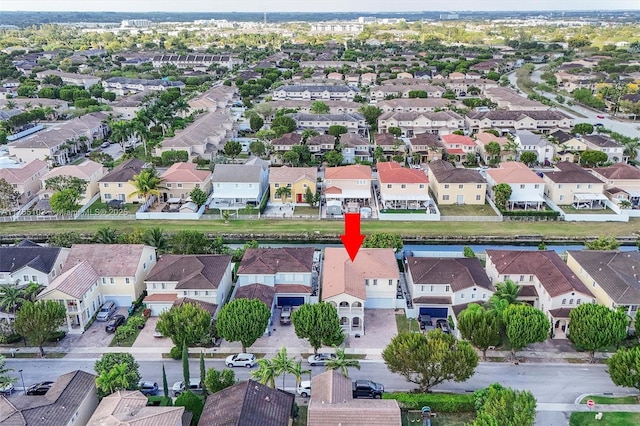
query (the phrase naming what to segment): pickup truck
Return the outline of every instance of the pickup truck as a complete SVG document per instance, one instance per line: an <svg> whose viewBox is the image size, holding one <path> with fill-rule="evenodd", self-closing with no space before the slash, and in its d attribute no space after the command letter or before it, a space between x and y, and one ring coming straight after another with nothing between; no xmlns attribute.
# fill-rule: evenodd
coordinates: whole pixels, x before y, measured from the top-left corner
<svg viewBox="0 0 640 426"><path fill-rule="evenodd" d="M382 384L376 383L369 380L357 380L352 383L353 398L369 398L380 399L384 392L384 388Z"/></svg>

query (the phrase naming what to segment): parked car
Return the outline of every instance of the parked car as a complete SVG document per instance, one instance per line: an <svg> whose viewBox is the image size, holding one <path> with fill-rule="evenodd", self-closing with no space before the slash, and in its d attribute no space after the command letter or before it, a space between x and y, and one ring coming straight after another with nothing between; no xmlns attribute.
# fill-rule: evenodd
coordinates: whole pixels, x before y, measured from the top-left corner
<svg viewBox="0 0 640 426"><path fill-rule="evenodd" d="M310 397L311 393L311 381L301 381L299 386L297 388L297 393L301 396L305 398Z"/></svg>
<svg viewBox="0 0 640 426"><path fill-rule="evenodd" d="M26 395L45 395L49 390L53 384L54 382L50 381L47 381L38 383L32 385L27 388Z"/></svg>
<svg viewBox="0 0 640 426"><path fill-rule="evenodd" d="M606 117L603 115L597 115L596 117L599 119L603 119Z"/></svg>
<svg viewBox="0 0 640 426"><path fill-rule="evenodd" d="M161 338L164 337L160 331L156 328L155 328L153 333L153 337Z"/></svg>
<svg viewBox="0 0 640 426"><path fill-rule="evenodd" d="M283 325L290 325L291 323L291 319L292 307L290 306L283 306L281 310L280 320L280 324Z"/></svg>
<svg viewBox="0 0 640 426"><path fill-rule="evenodd" d="M380 399L384 392L384 385L368 380L357 380L352 383L353 398L369 398Z"/></svg>
<svg viewBox="0 0 640 426"><path fill-rule="evenodd" d="M158 391L158 383L149 381L140 381L138 384L139 389L143 394L147 396L156 395Z"/></svg>
<svg viewBox="0 0 640 426"><path fill-rule="evenodd" d="M108 148L110 146L110 142L104 142L101 144L101 148Z"/></svg>
<svg viewBox="0 0 640 426"><path fill-rule="evenodd" d="M114 314L117 308L114 302L110 301L106 301L101 307L96 316L96 320L99 321L108 321L110 317Z"/></svg>
<svg viewBox="0 0 640 426"><path fill-rule="evenodd" d="M249 353L238 353L240 354L231 355L226 358L225 363L229 368L236 367L245 367L250 368L254 366L256 359L254 355Z"/></svg>
<svg viewBox="0 0 640 426"><path fill-rule="evenodd" d="M202 394L203 390L200 385L200 378L190 378L189 385L189 391L195 394ZM185 386L183 381L174 383L172 387L172 392L174 397L178 396L186 390Z"/></svg>
<svg viewBox="0 0 640 426"><path fill-rule="evenodd" d="M594 126L597 127L604 127L603 123L595 123Z"/></svg>
<svg viewBox="0 0 640 426"><path fill-rule="evenodd" d="M12 394L15 388L13 383L10 383L2 387L0 387L0 394L6 395L7 396Z"/></svg>
<svg viewBox="0 0 640 426"><path fill-rule="evenodd" d="M105 331L109 333L114 333L118 327L124 324L125 320L124 314L123 316L119 314L114 316L113 317L107 324L105 328Z"/></svg>
<svg viewBox="0 0 640 426"><path fill-rule="evenodd" d="M444 319L438 319L436 322L436 327L442 330L443 332L448 334L452 332L451 331L449 325L448 320Z"/></svg>
<svg viewBox="0 0 640 426"><path fill-rule="evenodd" d="M335 354L329 353L317 353L319 354L309 356L308 361L309 365L314 366L319 366L326 365L327 361L337 358Z"/></svg>

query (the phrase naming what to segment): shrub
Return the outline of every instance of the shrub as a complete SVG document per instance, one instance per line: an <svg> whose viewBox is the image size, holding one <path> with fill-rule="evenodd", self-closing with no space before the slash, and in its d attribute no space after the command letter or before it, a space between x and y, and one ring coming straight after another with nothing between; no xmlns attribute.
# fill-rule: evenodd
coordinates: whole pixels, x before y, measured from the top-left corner
<svg viewBox="0 0 640 426"><path fill-rule="evenodd" d="M173 403L172 398L163 396L149 396L148 399L147 406L162 406L160 407L168 406L172 406Z"/></svg>
<svg viewBox="0 0 640 426"><path fill-rule="evenodd" d="M430 393L418 393L394 392L384 394L382 399L393 399L397 400L401 408L420 410L423 406L429 406L435 412L444 412L448 413L461 412L475 412L473 395L469 394Z"/></svg>
<svg viewBox="0 0 640 426"><path fill-rule="evenodd" d="M56 342L63 339L66 335L66 332L64 331L58 331L53 333L48 337L47 341L50 342Z"/></svg>
<svg viewBox="0 0 640 426"><path fill-rule="evenodd" d="M151 316L151 309L147 308L146 307L143 311L143 317L148 318Z"/></svg>
<svg viewBox="0 0 640 426"><path fill-rule="evenodd" d="M180 347L176 346L172 347L169 353L170 357L175 360L180 360L182 357L182 350Z"/></svg>

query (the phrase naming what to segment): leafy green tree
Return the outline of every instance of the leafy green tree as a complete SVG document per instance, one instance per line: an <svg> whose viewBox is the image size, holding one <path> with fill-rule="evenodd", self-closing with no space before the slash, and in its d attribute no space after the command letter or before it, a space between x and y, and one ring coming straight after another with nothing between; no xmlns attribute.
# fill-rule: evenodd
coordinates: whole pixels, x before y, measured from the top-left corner
<svg viewBox="0 0 640 426"><path fill-rule="evenodd" d="M166 166L170 166L176 163L183 162L187 162L189 157L189 153L184 150L179 150L175 151L166 151L161 154L162 165Z"/></svg>
<svg viewBox="0 0 640 426"><path fill-rule="evenodd" d="M132 354L126 353L106 353L94 364L94 370L99 377L103 375L108 376L115 366L122 365L126 367L118 371L119 380L123 381L122 389L133 390L138 389L138 384L140 380L139 366ZM111 392L99 392L99 396L104 396Z"/></svg>
<svg viewBox="0 0 640 426"><path fill-rule="evenodd" d="M536 415L536 400L532 393L528 391L517 391L510 388L505 388L498 383L494 383L487 388L474 392L474 403L477 408L477 416L471 426L534 426Z"/></svg>
<svg viewBox="0 0 640 426"><path fill-rule="evenodd" d="M73 212L77 211L80 207L79 202L82 198L82 195L76 192L72 189L67 189L56 192L52 195L49 200L50 205L53 212L57 214L69 214L69 212Z"/></svg>
<svg viewBox="0 0 640 426"><path fill-rule="evenodd" d="M53 333L57 331L64 323L66 319L66 310L64 306L56 301L51 300L35 302L26 301L17 313L15 318L14 327L17 333L25 337L27 341L39 348L41 357L45 356L43 345Z"/></svg>
<svg viewBox="0 0 640 426"><path fill-rule="evenodd" d="M200 341L202 336L206 334L209 330L211 322L211 316L209 312L202 308L199 304L185 303L179 306L175 306L171 309L160 314L156 327L165 336L171 338L174 345L181 347L182 345L193 346Z"/></svg>
<svg viewBox="0 0 640 426"><path fill-rule="evenodd" d="M305 203L309 204L310 207L314 207L318 204L320 195L317 193L312 192L311 188L307 187L305 191L304 197Z"/></svg>
<svg viewBox="0 0 640 426"><path fill-rule="evenodd" d="M588 250L616 250L620 247L620 242L616 238L612 236L604 236L593 240L585 242L585 248Z"/></svg>
<svg viewBox="0 0 640 426"><path fill-rule="evenodd" d="M411 98L426 98L428 97L428 93L426 91L422 90L411 90L410 92L409 90L408 97Z"/></svg>
<svg viewBox="0 0 640 426"><path fill-rule="evenodd" d="M219 335L226 340L231 342L240 341L242 345L243 352L255 342L258 338L264 334L269 322L271 315L270 309L264 303L257 299L235 299L224 305L219 312L216 323Z"/></svg>
<svg viewBox="0 0 640 426"><path fill-rule="evenodd" d="M400 137L402 133L402 131L400 127L392 127L394 126L387 128L388 133L393 135L396 137Z"/></svg>
<svg viewBox="0 0 640 426"><path fill-rule="evenodd" d="M194 415L191 421L191 426L196 426L198 423L204 407L204 403L201 398L191 392L187 390L179 395L174 402L174 406L180 406L185 407L185 410L190 412Z"/></svg>
<svg viewBox="0 0 640 426"><path fill-rule="evenodd" d="M183 381L185 385L185 387L189 387L190 381L189 356L188 347L185 343L182 346L182 355L181 357L183 373Z"/></svg>
<svg viewBox="0 0 640 426"><path fill-rule="evenodd" d="M580 163L584 166L591 167L600 166L608 161L608 157L606 153L600 151L594 150L586 150L581 153L580 158Z"/></svg>
<svg viewBox="0 0 640 426"><path fill-rule="evenodd" d="M126 390L128 385L127 376L127 365L124 363L114 365L108 370L101 372L95 380L99 396L104 396L109 395L118 390Z"/></svg>
<svg viewBox="0 0 640 426"><path fill-rule="evenodd" d="M464 246L463 249L463 256L466 258L475 258L476 256L476 255L472 248L468 246Z"/></svg>
<svg viewBox="0 0 640 426"><path fill-rule="evenodd" d="M194 188L190 193L190 197L191 199L198 207L199 208L207 202L208 196L202 189L198 188Z"/></svg>
<svg viewBox="0 0 640 426"><path fill-rule="evenodd" d="M339 125L333 125L328 128L327 133L328 134L333 136L337 138L341 136L340 135L348 133L348 131L347 127Z"/></svg>
<svg viewBox="0 0 640 426"><path fill-rule="evenodd" d="M355 368L360 371L360 362L356 359L351 359L346 357L345 350L344 348L336 348L336 358L329 359L326 363L326 370L339 370L341 374L345 377L349 377L349 368Z"/></svg>
<svg viewBox="0 0 640 426"><path fill-rule="evenodd" d="M623 312L611 309L603 305L591 303L583 303L570 311L569 318L570 330L569 339L575 344L578 349L590 351L590 363L594 362L595 351L616 345L622 341L627 335L627 328L629 321L627 315Z"/></svg>
<svg viewBox="0 0 640 426"><path fill-rule="evenodd" d="M264 156L266 152L266 148L264 142L258 140L253 142L249 145L249 149L252 154L258 157L260 157Z"/></svg>
<svg viewBox="0 0 640 426"><path fill-rule="evenodd" d="M100 227L96 232L93 239L94 242L102 244L114 244L118 242L118 238L119 236L117 231L115 228L107 227Z"/></svg>
<svg viewBox="0 0 640 426"><path fill-rule="evenodd" d="M504 312L504 316L503 320L505 325L506 335L510 343L512 360L516 360L516 352L530 344L538 342L542 342L547 339L551 324L543 312L527 304L513 304L508 306Z"/></svg>
<svg viewBox="0 0 640 426"><path fill-rule="evenodd" d="M303 304L291 314L291 321L294 326L297 337L304 339L308 339L309 343L314 350L314 354L317 354L317 350L322 346L338 346L343 342L344 336L337 310L332 304L323 302L313 304Z"/></svg>
<svg viewBox="0 0 640 426"><path fill-rule="evenodd" d="M230 369L224 369L221 371L216 370L215 368L209 368L206 373L204 383L207 390L211 395L217 392L233 385L236 383L236 380L234 371Z"/></svg>
<svg viewBox="0 0 640 426"><path fill-rule="evenodd" d="M124 340L128 339L133 336L136 332L136 331L129 323L122 325L117 328L114 333L114 338L118 345Z"/></svg>
<svg viewBox="0 0 640 426"><path fill-rule="evenodd" d="M482 351L482 360L486 362L486 351L491 346L498 346L501 342L500 328L501 324L500 318L495 312L486 310L481 306L473 302L464 310L460 314L458 318L458 328L463 338L468 341L475 347Z"/></svg>
<svg viewBox="0 0 640 426"><path fill-rule="evenodd" d="M226 156L230 157L231 159L235 159L242 151L242 145L237 141L228 141L224 146L223 150Z"/></svg>
<svg viewBox="0 0 640 426"><path fill-rule="evenodd" d="M200 385L203 390L203 394L204 394L206 398L207 393L207 390L205 386L206 371L204 355L204 352L201 351L200 354L199 362L200 372Z"/></svg>
<svg viewBox="0 0 640 426"><path fill-rule="evenodd" d="M0 178L0 212L12 212L15 207L20 195L13 187L13 185L8 182L4 178Z"/></svg>
<svg viewBox="0 0 640 426"><path fill-rule="evenodd" d="M290 117L285 115L281 115L274 118L271 124L271 130L274 131L277 138L282 137L284 134L293 132L297 129L297 124L295 120Z"/></svg>
<svg viewBox="0 0 640 426"><path fill-rule="evenodd" d="M383 112L381 108L371 105L363 105L360 109L360 111L363 115L372 132L377 131L377 121L379 117Z"/></svg>
<svg viewBox="0 0 640 426"><path fill-rule="evenodd" d="M572 130L572 134L588 135L592 133L593 133L594 129L593 125L589 123L576 123Z"/></svg>
<svg viewBox="0 0 640 426"><path fill-rule="evenodd" d="M532 151L524 151L520 156L520 161L530 167L533 163L537 162L538 158L537 157L537 153L536 153Z"/></svg>
<svg viewBox="0 0 640 426"><path fill-rule="evenodd" d="M63 247L70 248L72 245L85 243L85 240L77 233L73 231L69 231L65 232L59 233L53 235L47 240L47 244L51 246L58 247Z"/></svg>
<svg viewBox="0 0 640 426"><path fill-rule="evenodd" d="M490 158L489 160L491 164L496 164L499 162L500 158L501 151L502 149L498 142L492 141L487 144L484 149L487 154Z"/></svg>
<svg viewBox="0 0 640 426"><path fill-rule="evenodd" d="M463 382L472 376L478 363L478 357L471 345L465 341L460 341L450 334L442 333L439 329L426 334L404 332L394 337L387 347L382 351L382 356L389 370L404 376L408 382L416 384L421 392L430 392L433 387L443 382L453 380L457 382Z"/></svg>
<svg viewBox="0 0 640 426"><path fill-rule="evenodd" d="M168 250L169 246L168 240L165 234L160 227L155 227L146 231L144 235L144 243L151 246L156 248L156 252L160 254L165 252Z"/></svg>
<svg viewBox="0 0 640 426"><path fill-rule="evenodd" d="M252 115L250 118L250 127L251 129L254 133L260 130L264 125L264 121L260 116L256 115Z"/></svg>
<svg viewBox="0 0 640 426"><path fill-rule="evenodd" d="M506 209L507 205L512 193L512 189L510 185L506 183L501 183L493 186L494 198L495 204L502 209Z"/></svg>
<svg viewBox="0 0 640 426"><path fill-rule="evenodd" d="M313 114L327 114L331 111L330 110L329 106L324 102L320 101L313 101L311 104L310 108L310 112Z"/></svg>
<svg viewBox="0 0 640 426"><path fill-rule="evenodd" d="M403 243L402 239L399 235L391 233L381 232L383 233L375 233L367 235L364 240L362 246L364 248L392 248L396 252L400 251L403 247Z"/></svg>
<svg viewBox="0 0 640 426"><path fill-rule="evenodd" d="M212 249L212 243L203 232L188 230L183 230L177 232L170 237L169 244L172 254L180 254L184 255L189 254L204 254L211 253Z"/></svg>
<svg viewBox="0 0 640 426"><path fill-rule="evenodd" d="M8 375L9 372L13 371L13 369L5 367L6 362L6 358L2 355L0 355L0 388L4 388L9 385L15 382L17 380L16 379L9 376Z"/></svg>
<svg viewBox="0 0 640 426"><path fill-rule="evenodd" d="M325 162L326 160L328 166L331 167L335 167L340 165L343 161L343 156L340 152L333 150L329 151L325 154Z"/></svg>
<svg viewBox="0 0 640 426"><path fill-rule="evenodd" d="M634 388L640 391L640 346L636 346L631 348L620 348L611 358L606 361L610 377L613 383L619 386ZM640 401L640 393L635 397Z"/></svg>

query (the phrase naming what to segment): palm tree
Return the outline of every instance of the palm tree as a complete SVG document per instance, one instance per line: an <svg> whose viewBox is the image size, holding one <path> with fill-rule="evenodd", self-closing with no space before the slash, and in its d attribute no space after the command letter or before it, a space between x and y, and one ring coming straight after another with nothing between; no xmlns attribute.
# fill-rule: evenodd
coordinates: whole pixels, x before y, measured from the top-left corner
<svg viewBox="0 0 640 426"><path fill-rule="evenodd" d="M127 363L115 364L112 369L107 371L103 371L96 379L96 385L103 393L110 394L117 390L124 390L128 386L127 375Z"/></svg>
<svg viewBox="0 0 640 426"><path fill-rule="evenodd" d="M287 349L283 346L273 359L271 361L275 368L278 375L282 375L283 385L283 389L284 389L286 373L291 372L294 370L295 363L294 359L287 356Z"/></svg>
<svg viewBox="0 0 640 426"><path fill-rule="evenodd" d="M259 382L259 383L270 386L271 388L275 388L275 380L278 375L277 369L271 360L264 358L257 360L258 365L258 369L251 372L251 377Z"/></svg>
<svg viewBox="0 0 640 426"><path fill-rule="evenodd" d="M512 153L514 155L510 158L515 161L517 158L518 150L519 146L518 145L515 141L511 140L510 140L504 144L502 148L503 151L508 153Z"/></svg>
<svg viewBox="0 0 640 426"><path fill-rule="evenodd" d="M291 190L292 189L287 186L280 186L276 191L276 196L278 197L284 202L289 198L291 197Z"/></svg>
<svg viewBox="0 0 640 426"><path fill-rule="evenodd" d="M300 387L301 379L304 374L309 374L311 378L311 370L305 369L303 369L302 365L302 361L298 360L293 364L292 369L288 372L295 376L296 382L296 387Z"/></svg>
<svg viewBox="0 0 640 426"><path fill-rule="evenodd" d="M2 355L0 355L0 388L4 388L10 384L15 382L17 380L14 378L12 378L8 376L9 371L10 372L14 370L10 368L5 368L6 358Z"/></svg>
<svg viewBox="0 0 640 426"><path fill-rule="evenodd" d="M349 377L348 368L352 367L360 370L360 365L358 360L346 358L345 352L344 348L338 348L336 351L336 358L329 359L326 363L326 370L340 370L341 374L345 377Z"/></svg>
<svg viewBox="0 0 640 426"><path fill-rule="evenodd" d="M28 301L35 302L36 300L37 295L44 289L44 286L40 284L34 282L30 282L27 286L22 289L24 296L24 298Z"/></svg>
<svg viewBox="0 0 640 426"><path fill-rule="evenodd" d="M143 145L145 154L145 161L148 157L147 148L147 142L150 136L148 125L141 121L136 118L132 120L130 124L133 135L137 137Z"/></svg>
<svg viewBox="0 0 640 426"><path fill-rule="evenodd" d="M146 232L145 237L145 243L148 245L156 248L157 253L162 253L168 250L169 246L167 237L160 227L154 227Z"/></svg>
<svg viewBox="0 0 640 426"><path fill-rule="evenodd" d="M94 242L102 244L114 244L118 242L118 233L116 229L108 227L103 227L98 229L94 238Z"/></svg>
<svg viewBox="0 0 640 426"><path fill-rule="evenodd" d="M640 142L637 138L626 141L624 144L624 155L628 157L630 161L631 160L636 160L636 158L638 154L638 149L640 146Z"/></svg>
<svg viewBox="0 0 640 426"><path fill-rule="evenodd" d="M23 289L19 287L17 282L13 283L0 285L0 310L5 312L14 314L26 300L24 297L24 293Z"/></svg>
<svg viewBox="0 0 640 426"><path fill-rule="evenodd" d="M8 100L5 105L4 109L7 110L11 110L15 108L16 108L17 105L15 101L11 100Z"/></svg>
<svg viewBox="0 0 640 426"><path fill-rule="evenodd" d="M160 192L159 189L163 180L157 173L156 169L144 169L137 175L135 175L133 180L128 182L136 188L136 191L132 192L129 197L140 195L146 200L148 200L150 196L154 195L159 196Z"/></svg>
<svg viewBox="0 0 640 426"><path fill-rule="evenodd" d="M495 284L496 290L494 294L490 299L499 300L506 300L510 304L517 303L517 298L521 289L522 288L512 281L508 279L503 282Z"/></svg>
<svg viewBox="0 0 640 426"><path fill-rule="evenodd" d="M111 132L110 139L120 144L123 150L125 149L125 144L131 137L133 133L133 129L129 121L121 120L110 124Z"/></svg>

